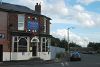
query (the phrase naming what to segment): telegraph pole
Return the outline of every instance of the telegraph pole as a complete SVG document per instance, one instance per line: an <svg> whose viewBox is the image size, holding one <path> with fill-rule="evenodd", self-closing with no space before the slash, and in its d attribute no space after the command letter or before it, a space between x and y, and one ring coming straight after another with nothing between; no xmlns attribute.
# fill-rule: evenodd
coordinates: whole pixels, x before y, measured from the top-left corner
<svg viewBox="0 0 100 67"><path fill-rule="evenodd" d="M69 30L75 28L73 27L68 27L67 29L67 33L68 37L67 35L68 43L68 59L70 62L70 48L69 41L70 43L69 36Z"/></svg>

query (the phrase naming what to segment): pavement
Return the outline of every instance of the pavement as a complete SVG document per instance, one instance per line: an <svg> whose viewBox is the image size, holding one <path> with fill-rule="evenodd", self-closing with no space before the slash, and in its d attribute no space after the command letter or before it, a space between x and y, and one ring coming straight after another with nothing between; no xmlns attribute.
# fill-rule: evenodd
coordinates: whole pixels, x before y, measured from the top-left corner
<svg viewBox="0 0 100 67"><path fill-rule="evenodd" d="M45 60L45 61L39 58L33 58L29 60L24 60L12 61L8 61L0 62L0 66L4 66L13 65L37 65L50 64L54 63L53 64L55 63L59 63L63 62L68 61L67 57L64 57L60 59L49 60Z"/></svg>
<svg viewBox="0 0 100 67"><path fill-rule="evenodd" d="M100 67L100 55L96 55L86 54L82 54L81 57L82 57L82 61L76 61L70 62L72 61L67 61L66 58L65 58L58 60L51 60L45 61L37 59L33 60L35 59L24 61L17 61L3 62L0 63L0 67Z"/></svg>
<svg viewBox="0 0 100 67"><path fill-rule="evenodd" d="M46 60L46 61L39 59L30 59L32 60L28 60L16 61L8 61L0 62L0 66L15 65L37 65L40 64L38 65L45 64L57 63L59 63L54 60Z"/></svg>

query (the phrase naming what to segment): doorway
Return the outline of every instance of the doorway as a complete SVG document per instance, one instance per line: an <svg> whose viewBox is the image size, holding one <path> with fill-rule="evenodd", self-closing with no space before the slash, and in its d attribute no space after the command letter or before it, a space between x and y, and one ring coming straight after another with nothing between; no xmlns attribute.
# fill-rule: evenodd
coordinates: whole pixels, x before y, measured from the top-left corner
<svg viewBox="0 0 100 67"><path fill-rule="evenodd" d="M32 47L32 56L37 56L38 54L37 55L38 51L38 46L39 40L36 36L31 39Z"/></svg>
<svg viewBox="0 0 100 67"><path fill-rule="evenodd" d="M32 45L32 56L36 56L37 54L36 55L37 51L37 46L35 42L33 42Z"/></svg>
<svg viewBox="0 0 100 67"><path fill-rule="evenodd" d="M3 61L3 45L0 45L0 62Z"/></svg>

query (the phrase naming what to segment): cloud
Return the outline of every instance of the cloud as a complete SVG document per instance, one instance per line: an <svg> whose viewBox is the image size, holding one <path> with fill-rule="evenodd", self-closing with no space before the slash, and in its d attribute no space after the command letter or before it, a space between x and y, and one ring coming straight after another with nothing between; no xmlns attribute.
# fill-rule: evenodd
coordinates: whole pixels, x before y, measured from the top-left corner
<svg viewBox="0 0 100 67"><path fill-rule="evenodd" d="M98 1L100 1L100 0L77 0L77 3L88 5L88 4Z"/></svg>
<svg viewBox="0 0 100 67"><path fill-rule="evenodd" d="M64 0L58 0L60 1L54 0L49 0L51 2L48 2L48 0L45 0L44 4L43 2L44 7L43 5L43 10L44 14L47 14L51 15L51 14L55 16L58 16L58 14L61 16L67 15L68 14L68 10L64 2ZM48 8L49 8L49 9L48 10ZM48 12L49 12L50 13L48 13Z"/></svg>
<svg viewBox="0 0 100 67"><path fill-rule="evenodd" d="M96 26L95 24L96 28L98 25L100 28L100 14L94 13L91 14L93 18L92 18L95 22Z"/></svg>
<svg viewBox="0 0 100 67"><path fill-rule="evenodd" d="M78 5L74 5L74 7L72 8L72 10L71 10L72 12L70 13L72 18L74 18L74 20L76 20L81 26L85 26L85 27L92 27L96 25L95 21L93 20L93 16L82 7L81 5L78 4ZM74 10L74 11L73 11Z"/></svg>
<svg viewBox="0 0 100 67"><path fill-rule="evenodd" d="M93 27L97 25L98 25L97 22L98 21L100 20L96 18L94 19L93 19L95 15L92 15L92 13L85 10L85 8L80 5L81 4L75 5L72 7L66 6L64 2L64 0L58 0L60 1L54 0L48 0L47 2L47 0L44 0L42 5L43 9L42 12L43 10L43 14L48 16L52 18L52 21L50 22L57 23L67 23L65 24L72 22L76 23L77 21L78 26L80 23L80 26L87 27ZM50 1L49 3L48 1Z"/></svg>
<svg viewBox="0 0 100 67"><path fill-rule="evenodd" d="M70 31L69 30L69 36L70 42L73 42L78 43L76 44L83 46L81 47L86 47L89 42L89 39L87 37L83 37L83 38L76 34ZM61 39L66 38L64 39L68 40L68 36L67 32L68 32L66 29L58 29L57 31L53 32L51 32L51 36L52 34L53 36Z"/></svg>
<svg viewBox="0 0 100 67"><path fill-rule="evenodd" d="M43 10L42 11L43 13L42 14L46 15L52 18L52 21L55 23L63 23L67 21L68 20L64 18L68 15L68 11L69 13L67 6L65 4L64 0L58 0L60 1L54 0L45 0L45 1L42 5Z"/></svg>
<svg viewBox="0 0 100 67"><path fill-rule="evenodd" d="M98 31L93 32L91 33L92 32L85 34L85 36L89 36L88 37L91 42L100 42L100 34L99 36L100 32Z"/></svg>

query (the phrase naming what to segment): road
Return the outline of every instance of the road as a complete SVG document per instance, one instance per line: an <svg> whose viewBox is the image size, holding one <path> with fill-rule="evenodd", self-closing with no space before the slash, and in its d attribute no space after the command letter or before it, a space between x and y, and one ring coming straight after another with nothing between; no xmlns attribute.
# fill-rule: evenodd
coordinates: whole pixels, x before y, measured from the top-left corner
<svg viewBox="0 0 100 67"><path fill-rule="evenodd" d="M0 65L0 67L100 67L100 55L96 55L86 54L82 54L81 57L82 57L82 61L76 61L70 62L64 61L57 63L39 63L41 64L37 63L31 63L33 64L29 63L29 65L27 62L23 64L24 63L20 64L22 63L16 64L12 64L4 65Z"/></svg>
<svg viewBox="0 0 100 67"><path fill-rule="evenodd" d="M92 54L88 55L90 54L84 54L86 55L82 55L82 61L80 62L69 62L69 67L100 67L100 55L90 55Z"/></svg>

